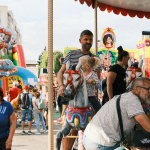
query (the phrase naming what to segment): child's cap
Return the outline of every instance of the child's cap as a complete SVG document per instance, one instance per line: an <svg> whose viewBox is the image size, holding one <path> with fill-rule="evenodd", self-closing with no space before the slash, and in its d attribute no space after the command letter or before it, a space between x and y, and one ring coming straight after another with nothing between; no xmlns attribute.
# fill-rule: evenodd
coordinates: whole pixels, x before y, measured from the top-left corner
<svg viewBox="0 0 150 150"><path fill-rule="evenodd" d="M29 87L28 85L24 85L24 89L27 89L28 91Z"/></svg>

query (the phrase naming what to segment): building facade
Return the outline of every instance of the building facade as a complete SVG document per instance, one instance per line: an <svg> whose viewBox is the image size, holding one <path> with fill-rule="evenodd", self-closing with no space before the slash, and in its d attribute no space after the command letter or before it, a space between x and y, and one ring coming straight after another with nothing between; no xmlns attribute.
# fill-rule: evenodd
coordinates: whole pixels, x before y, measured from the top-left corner
<svg viewBox="0 0 150 150"><path fill-rule="evenodd" d="M36 75L37 79L38 77L38 68L37 61L33 60L26 60L26 69L27 69Z"/></svg>

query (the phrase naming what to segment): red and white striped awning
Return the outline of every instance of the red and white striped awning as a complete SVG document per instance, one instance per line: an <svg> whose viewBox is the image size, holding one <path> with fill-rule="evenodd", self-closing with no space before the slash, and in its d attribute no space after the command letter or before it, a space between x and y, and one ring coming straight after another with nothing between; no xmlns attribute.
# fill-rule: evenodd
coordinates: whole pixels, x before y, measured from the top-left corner
<svg viewBox="0 0 150 150"><path fill-rule="evenodd" d="M100 10L103 11L107 10L108 12L109 13L113 11L116 15L119 15L120 13L124 16L130 15L128 16L133 17L135 17L136 16L140 18L143 18L144 16L148 19L150 19L150 0L97 0L97 8L98 6ZM78 1L82 4L86 3L90 8L91 5L94 9L94 0L76 0L74 1Z"/></svg>

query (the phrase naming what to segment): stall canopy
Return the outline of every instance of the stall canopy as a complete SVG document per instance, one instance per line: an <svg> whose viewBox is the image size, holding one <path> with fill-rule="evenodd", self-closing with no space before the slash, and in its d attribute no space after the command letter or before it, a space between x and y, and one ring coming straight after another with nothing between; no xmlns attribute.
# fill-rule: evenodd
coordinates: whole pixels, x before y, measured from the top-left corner
<svg viewBox="0 0 150 150"><path fill-rule="evenodd" d="M120 13L124 16L130 15L128 16L133 17L137 16L139 18L147 17L145 18L150 19L150 0L97 0L97 8L98 6L100 10L103 11L107 10L108 12L109 13L113 11L116 15L119 15ZM78 1L82 4L86 3L90 8L91 5L94 9L94 1L96 0L76 0L74 1Z"/></svg>

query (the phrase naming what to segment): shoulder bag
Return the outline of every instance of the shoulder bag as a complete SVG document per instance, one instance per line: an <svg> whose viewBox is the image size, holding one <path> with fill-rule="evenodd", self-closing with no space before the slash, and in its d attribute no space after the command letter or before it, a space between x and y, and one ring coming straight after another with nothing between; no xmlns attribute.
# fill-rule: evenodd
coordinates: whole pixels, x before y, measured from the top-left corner
<svg viewBox="0 0 150 150"><path fill-rule="evenodd" d="M120 146L123 146L125 149L130 150L129 142L131 135L131 133L129 133L129 134L126 138L124 137L123 126L122 118L121 114L120 103L121 95L117 98L116 105L117 111L119 122L121 134L121 142Z"/></svg>

